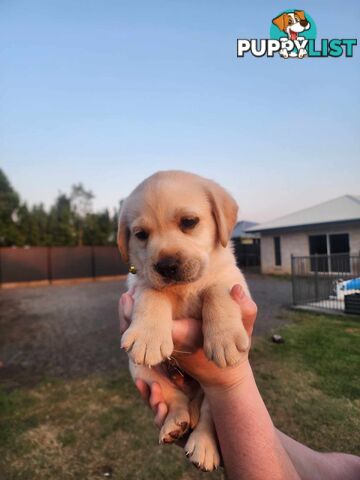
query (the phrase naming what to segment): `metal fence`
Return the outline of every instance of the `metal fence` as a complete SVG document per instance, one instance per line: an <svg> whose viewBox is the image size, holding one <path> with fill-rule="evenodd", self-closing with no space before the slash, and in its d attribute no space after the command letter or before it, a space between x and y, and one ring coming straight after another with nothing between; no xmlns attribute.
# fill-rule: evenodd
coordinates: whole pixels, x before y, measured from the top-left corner
<svg viewBox="0 0 360 480"><path fill-rule="evenodd" d="M80 247L38 247L16 248L0 248L0 284L11 283L37 281L50 281L67 279L86 278L93 278L105 276L112 276L126 274L128 270L127 266L122 262L117 247L107 246L84 246Z"/></svg>
<svg viewBox="0 0 360 480"><path fill-rule="evenodd" d="M294 305L308 308L316 310L328 310L349 313L360 314L360 256L352 256L348 254L335 254L333 255L293 256L291 261L292 269L292 280L293 302Z"/></svg>
<svg viewBox="0 0 360 480"><path fill-rule="evenodd" d="M22 282L45 281L49 282L68 279L93 278L127 274L128 268L121 260L118 248L114 246L84 246L80 247L18 247L0 248L0 285ZM260 246L255 246L250 250L235 244L235 253L239 267L252 271L258 271L260 266Z"/></svg>

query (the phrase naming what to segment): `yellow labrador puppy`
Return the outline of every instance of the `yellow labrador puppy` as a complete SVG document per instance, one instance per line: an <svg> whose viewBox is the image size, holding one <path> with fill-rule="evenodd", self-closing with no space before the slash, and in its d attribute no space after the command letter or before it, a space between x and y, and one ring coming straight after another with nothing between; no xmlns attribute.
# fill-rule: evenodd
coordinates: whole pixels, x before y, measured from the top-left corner
<svg viewBox="0 0 360 480"><path fill-rule="evenodd" d="M128 352L130 359L130 370L134 378L140 378L150 385L154 381L160 382L169 412L160 433L160 442L169 443L183 435L191 426L192 430L185 449L192 462L205 471L218 467L219 459L214 428L207 402L197 395L200 400L198 413L191 414L190 399L180 390L157 368L147 368L168 360L173 355L172 322L177 319L191 317L202 321L205 354L220 367L234 365L240 360L241 352L248 348L249 340L239 316L239 310L229 293L234 284L239 283L249 294L244 277L238 268L229 242L230 236L236 221L238 208L235 201L224 189L214 182L193 174L179 171L166 171L156 173L141 183L124 202L120 213L118 237L118 243L123 259L131 264L136 274L129 279L129 286L135 287L133 315L131 325L122 337L122 347Z"/></svg>

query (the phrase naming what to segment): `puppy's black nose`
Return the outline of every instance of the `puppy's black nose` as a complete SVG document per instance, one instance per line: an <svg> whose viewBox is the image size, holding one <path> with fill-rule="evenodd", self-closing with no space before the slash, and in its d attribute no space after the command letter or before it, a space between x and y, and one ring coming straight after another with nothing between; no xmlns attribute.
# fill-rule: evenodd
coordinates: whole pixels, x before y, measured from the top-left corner
<svg viewBox="0 0 360 480"><path fill-rule="evenodd" d="M308 22L305 18L304 20L300 20L300 24L302 27L306 27L308 24Z"/></svg>
<svg viewBox="0 0 360 480"><path fill-rule="evenodd" d="M166 278L172 279L176 278L177 275L179 271L179 263L177 259L173 257L165 257L155 264L154 265L154 269L162 276Z"/></svg>

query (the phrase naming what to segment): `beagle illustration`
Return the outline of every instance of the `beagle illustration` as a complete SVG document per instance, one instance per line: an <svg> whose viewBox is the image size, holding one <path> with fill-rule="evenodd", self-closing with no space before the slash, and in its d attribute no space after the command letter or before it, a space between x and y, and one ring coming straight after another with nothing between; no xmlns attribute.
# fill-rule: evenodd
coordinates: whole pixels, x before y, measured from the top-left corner
<svg viewBox="0 0 360 480"><path fill-rule="evenodd" d="M300 33L310 29L311 25L309 21L305 18L305 12L301 10L296 10L291 13L284 13L273 19L272 23L278 27L279 29L287 34L289 40L293 42L298 40L302 40L305 38L299 36ZM293 52L289 53L287 49L280 50L280 54L285 58L292 57L304 58L303 57L308 54L305 48L300 48L297 53Z"/></svg>

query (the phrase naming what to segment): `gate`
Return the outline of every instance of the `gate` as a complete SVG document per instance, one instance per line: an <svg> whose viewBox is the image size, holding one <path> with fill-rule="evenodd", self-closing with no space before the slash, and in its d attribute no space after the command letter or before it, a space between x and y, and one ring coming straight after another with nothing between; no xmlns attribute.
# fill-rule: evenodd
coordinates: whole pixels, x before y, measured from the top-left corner
<svg viewBox="0 0 360 480"><path fill-rule="evenodd" d="M334 255L291 256L293 304L297 306L306 307L313 310L328 310L349 313L360 314L360 256L354 256L347 254L332 254Z"/></svg>

